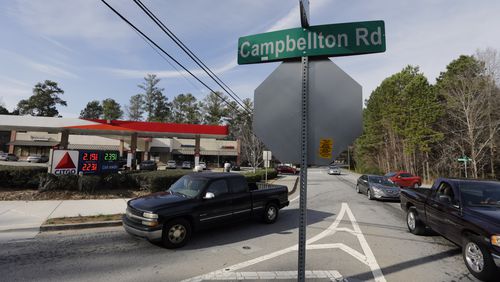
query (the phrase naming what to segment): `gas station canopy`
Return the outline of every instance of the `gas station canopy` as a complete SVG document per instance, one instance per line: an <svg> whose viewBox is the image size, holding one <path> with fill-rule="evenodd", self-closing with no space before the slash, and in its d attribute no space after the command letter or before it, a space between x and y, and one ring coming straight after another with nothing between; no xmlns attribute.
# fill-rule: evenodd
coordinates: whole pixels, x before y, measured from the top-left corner
<svg viewBox="0 0 500 282"><path fill-rule="evenodd" d="M136 133L138 137L169 137L192 138L198 137L203 138L225 138L228 134L228 126L189 124L166 123L160 122L125 121L117 120L88 119L70 118L46 117L21 116L10 115L0 115L0 131L9 131L13 130L20 131L33 131L53 133L66 132L69 134L84 135L103 135L126 136Z"/></svg>

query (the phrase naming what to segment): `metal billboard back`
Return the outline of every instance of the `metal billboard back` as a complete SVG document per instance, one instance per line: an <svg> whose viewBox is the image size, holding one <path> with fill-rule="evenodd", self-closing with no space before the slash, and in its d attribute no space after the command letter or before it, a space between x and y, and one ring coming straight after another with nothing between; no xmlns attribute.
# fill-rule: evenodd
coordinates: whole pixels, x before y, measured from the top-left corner
<svg viewBox="0 0 500 282"><path fill-rule="evenodd" d="M329 59L309 60L309 78L308 145L309 164L318 165L327 165L351 144L362 132L362 87ZM254 130L256 134L281 162L300 163L301 134L301 89L302 85L301 76L301 62L284 62L255 90L254 103ZM331 147L330 151L325 149L325 140L332 140L327 142ZM331 152L331 158L325 157L326 152Z"/></svg>

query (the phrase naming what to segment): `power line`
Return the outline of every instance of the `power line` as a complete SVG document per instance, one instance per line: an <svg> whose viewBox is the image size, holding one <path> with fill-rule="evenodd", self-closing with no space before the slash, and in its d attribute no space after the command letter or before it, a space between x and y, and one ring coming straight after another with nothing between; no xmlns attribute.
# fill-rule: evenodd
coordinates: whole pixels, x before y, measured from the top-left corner
<svg viewBox="0 0 500 282"><path fill-rule="evenodd" d="M121 14L111 6L104 0L100 0L118 16L137 32L151 43L163 53L183 69L187 72L199 82L213 93L218 97L230 107L233 108L238 114L239 109L230 103L211 88L204 82L195 75L190 71L183 65L162 48L154 41L145 34L138 28L128 20ZM251 113L244 109L244 110L249 114Z"/></svg>
<svg viewBox="0 0 500 282"><path fill-rule="evenodd" d="M182 72L166 57L160 52L145 38L139 33L138 32L134 30L144 42L148 44L152 49L154 51L161 57L175 70L189 83L195 88L198 88L201 92L201 88L193 83L191 80L189 80L187 76Z"/></svg>
<svg viewBox="0 0 500 282"><path fill-rule="evenodd" d="M148 9L146 5L139 0L133 0L145 14L146 13L150 19L154 21L166 35L176 43L196 64L211 78L232 98L243 108L246 110L248 110L245 105L239 102L239 101L243 102L239 96L217 76L209 67L205 65L201 59L194 54L172 31L152 12Z"/></svg>

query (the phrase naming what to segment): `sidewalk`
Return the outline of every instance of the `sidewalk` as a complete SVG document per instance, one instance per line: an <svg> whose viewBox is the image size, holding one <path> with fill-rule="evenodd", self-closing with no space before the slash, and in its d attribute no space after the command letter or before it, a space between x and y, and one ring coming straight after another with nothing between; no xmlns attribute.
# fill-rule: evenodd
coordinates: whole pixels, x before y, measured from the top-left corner
<svg viewBox="0 0 500 282"><path fill-rule="evenodd" d="M43 222L50 218L84 216L104 214L110 214L125 213L127 199L110 199L108 200L65 200L43 201L0 201L0 242L33 238L39 233L39 229Z"/></svg>
<svg viewBox="0 0 500 282"><path fill-rule="evenodd" d="M43 201L0 201L0 243L15 240L20 240L33 238L40 232L40 227L47 219L54 218L99 215L124 213L126 209L126 204L129 199L109 199L107 200L65 200ZM272 182L274 184L286 185L290 191L292 190L297 176L280 176L280 177Z"/></svg>

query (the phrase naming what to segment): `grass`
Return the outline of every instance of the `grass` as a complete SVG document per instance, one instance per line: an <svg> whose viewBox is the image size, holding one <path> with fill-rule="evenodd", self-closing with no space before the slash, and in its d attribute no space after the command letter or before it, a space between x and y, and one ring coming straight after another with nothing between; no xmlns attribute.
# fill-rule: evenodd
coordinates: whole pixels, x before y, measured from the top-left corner
<svg viewBox="0 0 500 282"><path fill-rule="evenodd" d="M49 219L44 222L44 225L59 224L65 224L86 223L95 222L110 221L121 220L123 214L114 214L104 215L100 214L102 215L90 216L85 216L69 217L53 218Z"/></svg>

